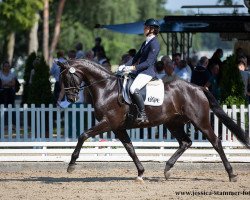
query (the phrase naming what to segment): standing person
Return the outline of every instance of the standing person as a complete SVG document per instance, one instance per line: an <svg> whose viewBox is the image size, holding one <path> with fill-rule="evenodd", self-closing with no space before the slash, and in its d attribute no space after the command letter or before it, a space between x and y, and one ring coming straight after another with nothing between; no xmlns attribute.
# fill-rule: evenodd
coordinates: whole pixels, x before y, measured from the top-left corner
<svg viewBox="0 0 250 200"><path fill-rule="evenodd" d="M159 32L160 26L158 21L154 19L150 18L152 19L147 19L144 24L144 35L146 39L141 46L140 50L137 52L132 61L132 66L125 66L123 70L126 71L132 71L132 72L136 77L130 88L130 91L132 95L139 110L139 116L137 117L137 121L140 122L147 122L148 120L147 116L145 112L145 108L144 101L140 92L140 88L141 90L150 80L156 76L156 73L154 69L155 62L157 61L157 57L159 53L160 49L160 45L157 36Z"/></svg>
<svg viewBox="0 0 250 200"><path fill-rule="evenodd" d="M60 74L60 67L55 63L57 62L53 62L53 64L50 70L50 74L54 77L56 82L55 82L53 94L54 98L54 105L56 105L57 101L58 97L59 99L60 90L61 92L61 87L59 82ZM58 61L62 63L66 62L66 59L64 57L64 52L62 51L58 51L57 54L57 59L56 57L55 61Z"/></svg>
<svg viewBox="0 0 250 200"><path fill-rule="evenodd" d="M244 93L249 104L250 102L250 74L247 70L246 72L247 62L243 57L239 59L238 64L238 68L240 72L241 76L244 86Z"/></svg>
<svg viewBox="0 0 250 200"><path fill-rule="evenodd" d="M85 54L83 50L83 46L81 42L80 42L78 43L77 43L75 47L76 49L76 59L83 59L85 56Z"/></svg>
<svg viewBox="0 0 250 200"><path fill-rule="evenodd" d="M206 56L202 56L204 57L201 57L199 63L192 73L191 82L192 83L196 84L196 85L204 87L210 78L211 75L207 68L208 64L208 62L209 62L207 57Z"/></svg>
<svg viewBox="0 0 250 200"><path fill-rule="evenodd" d="M221 59L223 56L223 50L220 48L218 48L213 54L211 58L209 60L208 69L211 73L211 71L210 67L215 64L218 64L220 69L221 70L223 66L222 67L223 63L221 60Z"/></svg>
<svg viewBox="0 0 250 200"><path fill-rule="evenodd" d="M16 77L15 73L11 72L11 67L8 61L5 61L2 66L2 70L0 72L1 87L0 96L0 104L4 104L5 107L7 107L9 103L10 104L13 106L14 106L15 96L15 83Z"/></svg>
<svg viewBox="0 0 250 200"><path fill-rule="evenodd" d="M210 70L211 68L211 76L207 83L205 85L213 95L218 102L220 101L220 95L221 95L220 91L221 91L219 86L218 79L219 69L219 65L215 63L213 65L212 63Z"/></svg>
<svg viewBox="0 0 250 200"><path fill-rule="evenodd" d="M97 52L103 52L105 55L105 50L103 46L101 45L102 39L100 37L96 37L95 40L95 45L92 49L92 50L94 53L94 57L98 56L97 55Z"/></svg>

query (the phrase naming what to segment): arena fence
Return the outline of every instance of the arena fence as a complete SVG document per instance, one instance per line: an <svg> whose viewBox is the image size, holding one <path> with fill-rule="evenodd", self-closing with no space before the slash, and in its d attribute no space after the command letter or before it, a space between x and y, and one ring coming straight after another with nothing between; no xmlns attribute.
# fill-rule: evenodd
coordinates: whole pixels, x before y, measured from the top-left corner
<svg viewBox="0 0 250 200"><path fill-rule="evenodd" d="M0 161L69 161L72 152L77 140L77 136L81 133L92 127L96 122L93 113L93 109L91 105L75 104L72 107L64 109L53 107L53 105L37 107L34 105L20 107L18 104L15 108L10 105L6 109L1 104L0 111ZM156 127L140 129L132 129L128 131L138 154L142 161L165 161L176 151L178 144L167 129L162 125ZM121 143L117 140L112 132L107 132L88 140L84 145L79 160L82 161L131 161ZM228 156L230 161L250 162L250 151L244 148L227 128L219 122L218 118L211 113L210 117L212 125L216 134L221 138L225 152ZM186 130L193 142L192 148L186 151L179 161L220 161L218 155L207 140L191 125L187 123ZM250 106L246 107L242 104L240 107L232 106L232 108L223 107L226 113L247 132L248 136L250 131L249 126L250 110Z"/></svg>

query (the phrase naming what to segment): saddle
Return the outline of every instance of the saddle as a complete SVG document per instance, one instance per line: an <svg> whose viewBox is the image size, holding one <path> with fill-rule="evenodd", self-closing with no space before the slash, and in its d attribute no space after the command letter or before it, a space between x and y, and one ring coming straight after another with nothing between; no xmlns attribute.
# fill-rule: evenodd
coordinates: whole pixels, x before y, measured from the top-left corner
<svg viewBox="0 0 250 200"><path fill-rule="evenodd" d="M155 106L161 106L163 102L164 98L164 85L162 80L160 79L154 79L151 81L145 86L140 90L140 94L141 93L144 100L144 104L146 105ZM124 80L122 84L122 95L126 103L131 104L133 101L132 97L131 99L131 94L129 89L132 84L135 78L129 75L128 76L124 76Z"/></svg>

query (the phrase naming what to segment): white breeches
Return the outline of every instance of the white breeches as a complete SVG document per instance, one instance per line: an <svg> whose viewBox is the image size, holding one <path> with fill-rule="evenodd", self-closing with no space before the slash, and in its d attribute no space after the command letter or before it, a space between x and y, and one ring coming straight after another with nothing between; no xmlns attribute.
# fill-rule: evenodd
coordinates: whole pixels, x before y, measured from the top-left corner
<svg viewBox="0 0 250 200"><path fill-rule="evenodd" d="M133 95L136 89L138 89L139 90L143 88L152 78L153 77L145 74L139 74L135 79L130 88L130 91Z"/></svg>

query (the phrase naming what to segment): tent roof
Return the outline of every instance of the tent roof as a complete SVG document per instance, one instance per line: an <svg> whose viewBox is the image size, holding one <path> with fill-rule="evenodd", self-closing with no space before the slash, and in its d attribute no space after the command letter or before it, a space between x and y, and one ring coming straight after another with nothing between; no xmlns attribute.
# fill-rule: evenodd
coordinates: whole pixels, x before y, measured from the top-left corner
<svg viewBox="0 0 250 200"><path fill-rule="evenodd" d="M240 16L216 16L202 15L200 16L166 16L162 19L159 20L160 24L160 32L164 33L179 32L207 32L228 33L234 33L238 32L245 33L250 33L250 15ZM99 25L95 28L104 28L113 31L128 34L143 34L143 20L138 22L126 23L122 24L106 25Z"/></svg>

